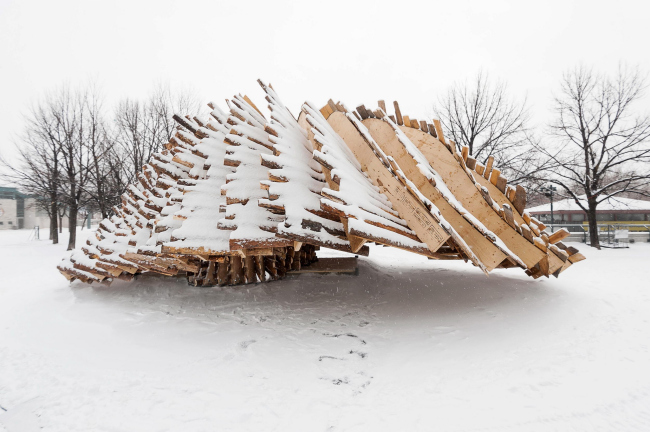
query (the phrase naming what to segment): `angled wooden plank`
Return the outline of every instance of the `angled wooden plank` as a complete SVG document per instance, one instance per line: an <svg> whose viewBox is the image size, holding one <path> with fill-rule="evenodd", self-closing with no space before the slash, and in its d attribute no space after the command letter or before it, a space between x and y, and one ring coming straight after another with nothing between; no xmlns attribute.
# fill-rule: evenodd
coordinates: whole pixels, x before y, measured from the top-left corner
<svg viewBox="0 0 650 432"><path fill-rule="evenodd" d="M502 240L508 248L524 262L529 269L535 266L545 255L519 233L506 223L482 197L479 190L459 164L440 141L428 134L408 128L401 127L401 129L420 150L435 170L442 176L445 183L451 192L471 214L482 222L485 226ZM479 176L474 176L477 182Z"/></svg>
<svg viewBox="0 0 650 432"><path fill-rule="evenodd" d="M425 197L429 199L440 211L442 215L465 241L489 271L497 267L505 259L507 255L496 246L488 237L487 229L483 228L485 232L481 232L471 221L463 217L462 213L466 210L462 208L458 209L454 207L456 204L447 199L441 191L435 185L443 182L441 177L432 182L423 174L415 158L420 157L420 164L427 163L424 157L413 143L403 143L391 125L387 121L369 119L363 122L372 136L386 154L394 158L406 176L415 184ZM407 136L403 136L402 140L408 140ZM442 187L447 188L443 183Z"/></svg>
<svg viewBox="0 0 650 432"><path fill-rule="evenodd" d="M398 211L400 217L407 221L410 227L427 246L431 252L435 252L443 246L450 236L431 215L428 210L409 193L404 186L390 172L364 140L362 136L344 113L334 113L328 118L328 122L350 149L365 172L371 180L389 199L394 208Z"/></svg>

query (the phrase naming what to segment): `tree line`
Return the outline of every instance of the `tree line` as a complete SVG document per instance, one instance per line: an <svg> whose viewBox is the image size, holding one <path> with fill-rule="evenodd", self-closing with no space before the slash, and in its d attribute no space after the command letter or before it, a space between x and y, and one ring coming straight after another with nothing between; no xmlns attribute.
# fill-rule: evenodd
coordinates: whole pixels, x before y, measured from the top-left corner
<svg viewBox="0 0 650 432"><path fill-rule="evenodd" d="M485 73L478 73L473 80L453 84L434 104L435 116L440 119L446 136L460 148L467 146L471 157L484 165L491 156L510 184L523 184L533 200L542 185L554 184L559 188L560 196L574 199L586 214L589 225L591 245L598 247L596 211L599 204L614 196L650 196L650 117L644 104L647 77L637 70L621 66L616 74L608 75L580 66L565 72L555 95L549 124L542 128L533 125L527 100L513 99L506 84L495 81ZM9 172L8 177L26 192L39 198L38 205L49 214L51 240L58 243L58 228L64 215L69 218L70 236L68 248L75 248L77 216L82 208L108 217L128 185L135 182L137 174L153 153L161 150L175 132L174 113L196 115L200 109L198 98L187 92L174 93L166 86L157 86L147 100L122 99L110 113L94 85L80 89L62 88L48 95L31 109L25 119L25 127L17 143L18 164L1 160Z"/></svg>
<svg viewBox="0 0 650 432"><path fill-rule="evenodd" d="M106 109L104 100L97 86L91 84L80 88L62 87L48 94L31 108L25 117L25 126L16 143L17 157L14 162L1 157L0 162L5 168L5 178L18 185L25 192L37 198L36 205L48 214L50 221L50 239L57 244L63 217L68 217L70 232L68 250L74 249L76 242L76 223L80 211L101 213L103 219L110 216L112 207L120 202L120 197L128 185L135 182L137 174L153 153L160 151L175 133L176 127L173 117L175 112L197 114L200 108L198 98L189 92L173 92L169 86L158 85L146 100L121 99L112 111Z"/></svg>

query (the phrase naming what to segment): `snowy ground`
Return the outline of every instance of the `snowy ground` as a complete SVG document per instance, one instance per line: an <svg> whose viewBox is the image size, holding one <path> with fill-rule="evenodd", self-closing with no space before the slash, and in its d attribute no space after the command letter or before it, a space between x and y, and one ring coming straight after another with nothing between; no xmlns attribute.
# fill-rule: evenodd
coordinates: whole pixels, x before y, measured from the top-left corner
<svg viewBox="0 0 650 432"><path fill-rule="evenodd" d="M67 283L55 268L65 249L45 241L28 241L29 231L0 231L0 431L413 431L650 430L650 244L634 244L630 249L594 251L577 244L589 259L569 269L562 277L533 281L516 270L494 272L489 278L465 263L431 261L389 248L372 248L370 258L361 260L359 276L297 276L281 282L236 288L191 288L181 279L143 277L132 283L115 282L111 287Z"/></svg>

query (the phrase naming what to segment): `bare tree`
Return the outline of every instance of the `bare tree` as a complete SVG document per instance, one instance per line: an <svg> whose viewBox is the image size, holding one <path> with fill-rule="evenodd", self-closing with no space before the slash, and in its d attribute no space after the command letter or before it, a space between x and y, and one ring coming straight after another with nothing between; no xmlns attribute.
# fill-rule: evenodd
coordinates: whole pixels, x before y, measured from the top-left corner
<svg viewBox="0 0 650 432"><path fill-rule="evenodd" d="M172 92L169 86L158 85L149 99L145 102L129 99L120 101L115 111L115 132L114 139L120 147L120 151L128 164L125 164L127 183L133 182L141 168L150 158L152 154L162 150L164 145L169 142L176 130L177 125L172 118L175 113L194 115L199 112L200 104L197 97L192 92Z"/></svg>
<svg viewBox="0 0 650 432"><path fill-rule="evenodd" d="M47 102L42 102L32 108L25 118L25 129L15 144L18 153L17 162L12 163L4 158L0 158L0 163L7 169L7 173L4 177L20 186L22 190L36 197L36 207L46 211L50 220L50 238L54 244L58 244L58 228L60 224L58 216L61 210L63 172L61 162L61 148L58 140L60 135L55 119Z"/></svg>
<svg viewBox="0 0 650 432"><path fill-rule="evenodd" d="M50 218L50 234L54 242L58 242L58 228L64 215L68 216L70 234L68 249L74 249L76 241L76 223L80 209L99 210L103 217L108 217L111 207L119 201L121 195L153 153L161 150L174 134L177 126L173 118L175 112L198 114L200 105L196 96L190 92L172 92L168 86L158 85L149 100L143 103L126 99L116 108L114 125L108 122L98 87L91 83L84 88L74 89L64 86L47 95L28 113L24 132L17 143L18 163L14 164L4 159L0 161L9 171L4 177L17 184L25 191L37 197L37 205L47 211Z"/></svg>
<svg viewBox="0 0 650 432"><path fill-rule="evenodd" d="M558 145L552 148L545 146L537 146L556 166L548 181L557 184L586 212L589 223L590 239L592 247L600 248L597 227L596 211L599 204L614 196L634 193L647 196L647 184L650 179L650 116L638 113L636 106L644 94L646 78L637 71L621 67L614 77L594 73L591 69L580 66L564 74L560 92L555 101L555 121L550 125L551 133L558 141Z"/></svg>
<svg viewBox="0 0 650 432"><path fill-rule="evenodd" d="M126 186L121 184L119 180L116 186L115 178L121 179L122 170L121 163L121 155L117 154L115 144L110 138L103 108L103 101L97 88L93 87L85 96L83 103L86 121L84 137L84 143L88 153L88 181L84 188L88 198L87 207L91 210L99 210L104 218L108 217L111 207L119 201L119 197Z"/></svg>
<svg viewBox="0 0 650 432"><path fill-rule="evenodd" d="M74 249L76 244L76 224L79 209L82 205L82 201L89 178L90 155L88 151L87 139L89 134L93 133L93 118L88 114L86 102L89 96L89 90L73 91L66 87L62 87L47 97L47 104L55 123L57 138L61 152L61 163L63 170L64 182L62 182L63 201L68 208L69 234L68 250Z"/></svg>
<svg viewBox="0 0 650 432"><path fill-rule="evenodd" d="M484 164L491 155L509 182L514 184L539 181L535 175L546 166L547 162L535 149L535 138L532 133L528 111L525 100L519 103L509 97L507 86L503 83L492 83L488 75L479 72L473 82L456 83L439 100L435 108L436 115L440 118L446 135L455 142L459 150L464 146L468 146L470 156Z"/></svg>

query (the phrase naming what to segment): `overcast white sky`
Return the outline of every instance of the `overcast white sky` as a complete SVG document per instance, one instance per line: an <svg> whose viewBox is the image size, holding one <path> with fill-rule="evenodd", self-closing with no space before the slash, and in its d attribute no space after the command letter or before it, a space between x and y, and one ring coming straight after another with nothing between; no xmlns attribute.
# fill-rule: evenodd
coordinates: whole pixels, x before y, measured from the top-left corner
<svg viewBox="0 0 650 432"><path fill-rule="evenodd" d="M11 138L21 131L21 115L46 91L66 82L71 83L93 79L100 83L110 103L124 96L145 97L156 82L168 82L174 87L191 87L207 100L221 101L237 93L248 94L254 101L261 100L261 92L256 83L257 77L271 83L292 111L297 112L304 99L320 104L331 98L344 101L349 107L382 99L399 101L403 113L422 118L431 112L432 101L452 83L475 75L480 68L509 83L512 94L522 97L527 95L537 122L546 122L552 96L563 71L581 62L604 71L613 71L621 60L650 72L649 25L650 1L556 1L534 2L510 1L426 1L422 2L338 1L182 1L0 0L0 152L6 155L12 145Z"/></svg>

